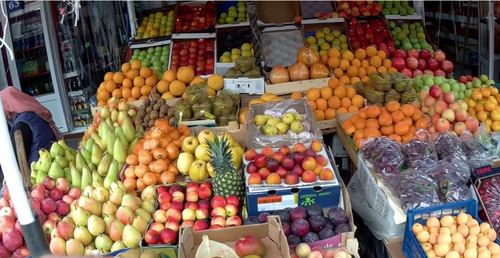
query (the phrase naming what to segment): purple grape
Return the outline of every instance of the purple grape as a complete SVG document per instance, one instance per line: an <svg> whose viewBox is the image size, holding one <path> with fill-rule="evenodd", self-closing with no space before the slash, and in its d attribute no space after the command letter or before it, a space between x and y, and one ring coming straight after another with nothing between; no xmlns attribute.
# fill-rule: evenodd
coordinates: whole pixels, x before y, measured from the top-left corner
<svg viewBox="0 0 500 258"><path fill-rule="evenodd" d="M400 145L395 141L389 138L385 137L378 137L380 138L375 138L368 142L361 151L365 159L366 159L372 163L376 172L383 174L392 174L399 173L400 168L404 165L404 155L402 154Z"/></svg>

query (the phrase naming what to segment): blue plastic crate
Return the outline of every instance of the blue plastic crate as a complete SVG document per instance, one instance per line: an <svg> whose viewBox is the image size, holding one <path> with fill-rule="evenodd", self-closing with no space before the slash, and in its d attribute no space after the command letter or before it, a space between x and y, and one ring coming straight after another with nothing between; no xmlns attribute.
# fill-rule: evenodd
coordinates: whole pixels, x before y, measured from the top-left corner
<svg viewBox="0 0 500 258"><path fill-rule="evenodd" d="M426 220L431 217L436 217L440 218L445 215L450 215L455 216L461 213L469 214L480 223L483 223L478 217L478 203L474 200L467 201L453 203L413 210L408 210L403 245L403 252L407 258L426 258L427 256L411 230L413 224L418 223L425 225ZM498 240L496 240L497 244Z"/></svg>

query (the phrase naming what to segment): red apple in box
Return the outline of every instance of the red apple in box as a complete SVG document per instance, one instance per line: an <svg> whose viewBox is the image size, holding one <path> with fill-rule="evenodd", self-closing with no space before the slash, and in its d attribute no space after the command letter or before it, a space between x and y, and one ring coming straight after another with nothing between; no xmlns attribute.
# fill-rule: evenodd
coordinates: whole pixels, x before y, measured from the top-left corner
<svg viewBox="0 0 500 258"><path fill-rule="evenodd" d="M418 60L418 64L417 68L420 70L425 70L427 67L427 63L425 59L420 59Z"/></svg>

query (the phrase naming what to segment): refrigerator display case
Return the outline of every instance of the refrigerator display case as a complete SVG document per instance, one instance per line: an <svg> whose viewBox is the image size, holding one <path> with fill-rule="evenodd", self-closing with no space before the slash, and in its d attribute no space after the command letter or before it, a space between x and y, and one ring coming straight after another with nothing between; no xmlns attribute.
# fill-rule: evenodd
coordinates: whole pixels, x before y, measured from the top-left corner
<svg viewBox="0 0 500 258"><path fill-rule="evenodd" d="M53 25L54 21L51 9L51 3L48 1L6 1L1 3L8 12L8 28L6 41L11 46L15 56L14 61L7 57L13 86L32 96L36 99L52 113L53 119L59 129L64 133L73 130L73 126L69 104L68 93L64 85L64 81L58 48L57 37L56 32Z"/></svg>

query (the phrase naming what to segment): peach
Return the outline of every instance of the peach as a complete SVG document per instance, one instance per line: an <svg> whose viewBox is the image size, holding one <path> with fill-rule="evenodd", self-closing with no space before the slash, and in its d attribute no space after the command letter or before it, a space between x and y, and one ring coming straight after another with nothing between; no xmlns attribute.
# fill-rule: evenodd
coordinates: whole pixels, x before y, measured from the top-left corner
<svg viewBox="0 0 500 258"><path fill-rule="evenodd" d="M435 112L438 114L442 114L442 112L448 108L448 106L444 101L440 100L436 101L436 102L434 106Z"/></svg>
<svg viewBox="0 0 500 258"><path fill-rule="evenodd" d="M194 221L190 220L185 220L187 221L183 221L180 226L182 227L182 226L186 227L184 226L190 226L194 227L195 223Z"/></svg>
<svg viewBox="0 0 500 258"><path fill-rule="evenodd" d="M467 127L465 123L463 122L457 122L454 126L453 130L459 137L466 129L467 131Z"/></svg>
<svg viewBox="0 0 500 258"><path fill-rule="evenodd" d="M307 148L306 147L303 143L296 143L293 147L293 152L297 152L301 153L305 152Z"/></svg>
<svg viewBox="0 0 500 258"><path fill-rule="evenodd" d="M191 182L187 185L186 189L186 193L191 192L197 192L200 187L201 186L197 183L195 182Z"/></svg>
<svg viewBox="0 0 500 258"><path fill-rule="evenodd" d="M412 226L412 230L413 234L417 235L419 232L423 230L423 228L422 224L418 223L416 223Z"/></svg>
<svg viewBox="0 0 500 258"><path fill-rule="evenodd" d="M325 181L330 181L334 179L334 175L333 171L328 168L325 168L324 170L323 168L319 175L320 180Z"/></svg>
<svg viewBox="0 0 500 258"><path fill-rule="evenodd" d="M173 220L180 221L182 217L182 214L180 210L174 209L170 209L166 212L166 216L167 220ZM164 224L166 222L165 220Z"/></svg>
<svg viewBox="0 0 500 258"><path fill-rule="evenodd" d="M164 223L168 220L167 218L166 211L162 210L158 210L154 212L153 217L154 221L162 223Z"/></svg>
<svg viewBox="0 0 500 258"><path fill-rule="evenodd" d="M212 198L211 203L211 207L215 209L215 208L220 207L225 207L227 203L223 196L216 196Z"/></svg>
<svg viewBox="0 0 500 258"><path fill-rule="evenodd" d="M172 194L172 201L174 202L178 202L180 203L184 201L185 196L183 192L177 191Z"/></svg>
<svg viewBox="0 0 500 258"><path fill-rule="evenodd" d="M430 107L434 105L436 103L436 99L431 96L429 96L427 95L424 100L424 102L423 102L426 107Z"/></svg>
<svg viewBox="0 0 500 258"><path fill-rule="evenodd" d="M200 208L195 211L196 219L198 220L202 220L207 218L208 216L208 210L207 210L203 208Z"/></svg>
<svg viewBox="0 0 500 258"><path fill-rule="evenodd" d="M254 160L255 165L259 168L264 168L266 166L267 162L267 157L263 154L257 154L257 155Z"/></svg>
<svg viewBox="0 0 500 258"><path fill-rule="evenodd" d="M305 170L313 170L316 168L317 162L316 164L316 159L313 157L306 157L302 162L302 168Z"/></svg>
<svg viewBox="0 0 500 258"><path fill-rule="evenodd" d="M472 117L470 117L466 119L465 124L466 124L469 131L473 133L477 131L479 127L479 123L478 120Z"/></svg>
<svg viewBox="0 0 500 258"><path fill-rule="evenodd" d="M268 158L272 157L274 153L274 151L271 147L267 146L263 148L261 152L262 154Z"/></svg>
<svg viewBox="0 0 500 258"><path fill-rule="evenodd" d="M422 230L416 234L416 236L417 240L421 243L425 243L429 241L429 236L430 236L428 232L423 230Z"/></svg>
<svg viewBox="0 0 500 258"><path fill-rule="evenodd" d="M450 103L448 108L454 111L458 110L460 107L461 106L460 103L456 102L452 102L454 103Z"/></svg>
<svg viewBox="0 0 500 258"><path fill-rule="evenodd" d="M147 231L144 236L144 240L147 244L151 245L158 244L160 240L159 233L156 231L151 229Z"/></svg>
<svg viewBox="0 0 500 258"><path fill-rule="evenodd" d="M435 232L433 232L429 234L429 238L428 242L433 245L437 244L437 242L439 234Z"/></svg>
<svg viewBox="0 0 500 258"><path fill-rule="evenodd" d="M434 124L438 123L437 122L441 117L441 115L439 114L434 114L431 118L431 122Z"/></svg>
<svg viewBox="0 0 500 258"><path fill-rule="evenodd" d="M236 205L232 204L227 204L225 207L226 214L228 217L232 217L237 215L238 211L238 207Z"/></svg>
<svg viewBox="0 0 500 258"><path fill-rule="evenodd" d="M316 175L313 171L309 170L305 170L302 174L302 181L307 183L316 182Z"/></svg>
<svg viewBox="0 0 500 258"><path fill-rule="evenodd" d="M279 175L281 179L284 179L286 175L289 172L286 169L281 166L274 172Z"/></svg>
<svg viewBox="0 0 500 258"><path fill-rule="evenodd" d="M240 226L242 225L242 221L240 217L238 216L233 216L229 218L228 218L226 222L226 226L230 227L231 226Z"/></svg>
<svg viewBox="0 0 500 258"><path fill-rule="evenodd" d="M421 243L421 246L424 251L425 252L429 252L427 251L432 250L433 246L429 243Z"/></svg>
<svg viewBox="0 0 500 258"><path fill-rule="evenodd" d="M193 228L194 226L194 231L198 231L205 230L209 228L209 226L207 222L203 220L200 220L195 222Z"/></svg>
<svg viewBox="0 0 500 258"><path fill-rule="evenodd" d="M322 143L317 140L313 140L311 144L310 148L317 153L320 152L323 148Z"/></svg>
<svg viewBox="0 0 500 258"><path fill-rule="evenodd" d="M150 230L153 230L159 233L164 229L164 224L160 222L153 222L150 226Z"/></svg>
<svg viewBox="0 0 500 258"><path fill-rule="evenodd" d="M162 193L158 195L158 201L160 204L165 203L167 203L171 201L172 199L172 195L171 197L170 193L166 192L162 192Z"/></svg>
<svg viewBox="0 0 500 258"><path fill-rule="evenodd" d="M257 155L257 153L254 149L250 149L246 151L244 156L245 160L249 161L253 161Z"/></svg>
<svg viewBox="0 0 500 258"><path fill-rule="evenodd" d="M284 153L277 151L279 152L275 152L272 157L273 158L280 164L281 164L283 159L284 159L285 155Z"/></svg>
<svg viewBox="0 0 500 258"><path fill-rule="evenodd" d="M453 110L449 109L446 109L442 112L441 117L446 119L450 122L454 122L455 120L455 112Z"/></svg>
<svg viewBox="0 0 500 258"><path fill-rule="evenodd" d="M318 164L322 166L326 166L328 163L327 159L322 155L318 155L315 157L317 164Z"/></svg>
<svg viewBox="0 0 500 258"><path fill-rule="evenodd" d="M467 121L466 120L468 116L467 110L465 110L460 108L456 110L455 111L455 120L461 122Z"/></svg>
<svg viewBox="0 0 500 258"><path fill-rule="evenodd" d="M457 252L461 255L463 255L465 251L465 243L463 242L458 242L454 244L453 249L453 250Z"/></svg>
<svg viewBox="0 0 500 258"><path fill-rule="evenodd" d="M184 205L181 203L177 202L173 202L172 204L171 202L170 209L175 209L181 211L183 210Z"/></svg>
<svg viewBox="0 0 500 258"><path fill-rule="evenodd" d="M210 185L210 188L205 186L204 185L203 187L203 183L198 191L198 196L200 200L206 200L212 197L212 190Z"/></svg>
<svg viewBox="0 0 500 258"><path fill-rule="evenodd" d="M317 164L313 171L318 177L320 174L324 169L324 167L319 164Z"/></svg>
<svg viewBox="0 0 500 258"><path fill-rule="evenodd" d="M276 185L281 183L281 178L278 174L274 173L269 174L266 178L266 183L270 185Z"/></svg>
<svg viewBox="0 0 500 258"><path fill-rule="evenodd" d="M194 210L198 209L198 204L194 202L188 202L184 204L184 209L190 209Z"/></svg>
<svg viewBox="0 0 500 258"><path fill-rule="evenodd" d="M289 147L285 145L284 145L280 147L278 151L282 153L286 156L288 156L291 152L291 151L290 147Z"/></svg>
<svg viewBox="0 0 500 258"><path fill-rule="evenodd" d="M261 168L260 170L259 168L258 175L260 175L260 176L262 180L266 180L266 178L272 173L266 168Z"/></svg>
<svg viewBox="0 0 500 258"><path fill-rule="evenodd" d="M191 191L186 193L186 201L189 202L193 202L193 203L197 202L199 197L197 192L195 191Z"/></svg>
<svg viewBox="0 0 500 258"><path fill-rule="evenodd" d="M285 177L285 184L292 185L298 184L299 182L299 176L297 174L291 173L287 173Z"/></svg>
<svg viewBox="0 0 500 258"><path fill-rule="evenodd" d="M455 99L453 92L447 92L443 94L443 101L447 103L448 104L454 103Z"/></svg>
<svg viewBox="0 0 500 258"><path fill-rule="evenodd" d="M226 219L224 217L218 216L216 216L212 218L211 225L218 225L222 227L226 227Z"/></svg>
<svg viewBox="0 0 500 258"><path fill-rule="evenodd" d="M165 223L165 228L168 228L176 232L178 232L180 226L178 221L170 220ZM185 220L188 221L190 220Z"/></svg>
<svg viewBox="0 0 500 258"><path fill-rule="evenodd" d="M437 132L441 132L448 131L450 127L450 124L448 120L444 118L440 118L437 122L436 121L435 128Z"/></svg>
<svg viewBox="0 0 500 258"><path fill-rule="evenodd" d="M223 208L225 207L217 207L213 209L211 213L211 216L214 217L218 216L222 217L226 217L227 213L225 209Z"/></svg>

